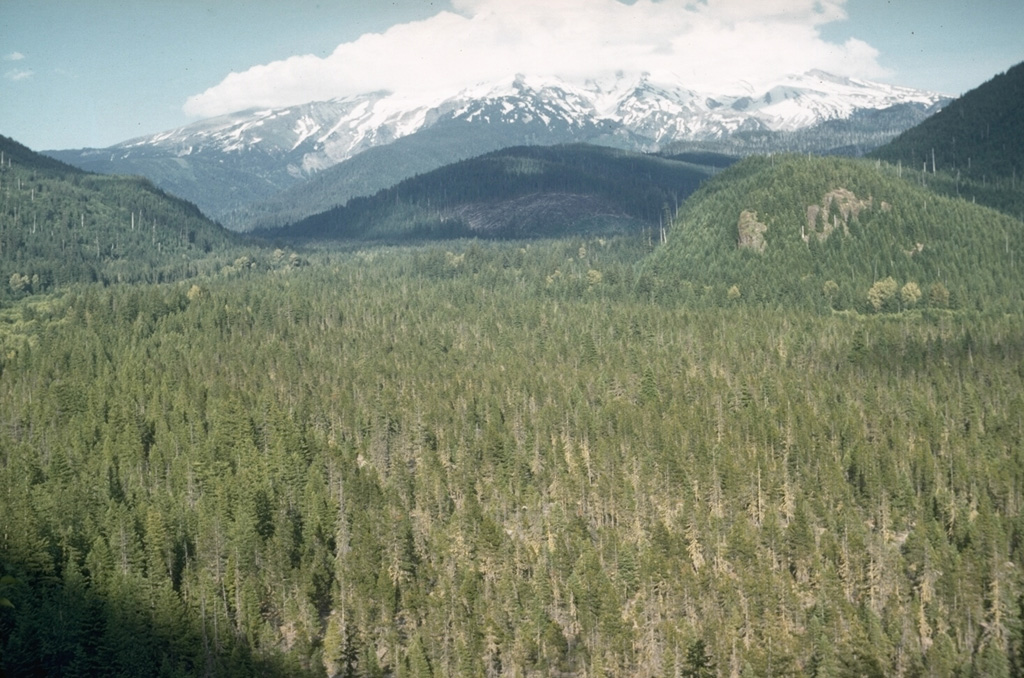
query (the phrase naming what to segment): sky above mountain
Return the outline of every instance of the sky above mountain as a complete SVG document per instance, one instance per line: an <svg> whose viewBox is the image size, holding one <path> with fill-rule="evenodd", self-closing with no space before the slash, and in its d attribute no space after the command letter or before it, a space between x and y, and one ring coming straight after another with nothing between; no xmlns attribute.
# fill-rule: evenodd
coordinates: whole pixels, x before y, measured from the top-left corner
<svg viewBox="0 0 1024 678"><path fill-rule="evenodd" d="M1024 25L1024 4L1018 0L367 0L139 0L0 0L0 132L36 149L97 147L183 125L196 119L253 107L272 107L388 88L417 96L525 73L577 78L646 72L677 75L694 89L725 92L764 86L780 76L813 69L959 95L1024 59L1018 26Z"/></svg>

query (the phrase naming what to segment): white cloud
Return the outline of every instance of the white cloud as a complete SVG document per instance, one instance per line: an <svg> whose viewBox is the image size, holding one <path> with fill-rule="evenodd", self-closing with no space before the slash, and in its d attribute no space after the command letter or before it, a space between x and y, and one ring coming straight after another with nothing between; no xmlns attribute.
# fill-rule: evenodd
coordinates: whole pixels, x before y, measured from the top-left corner
<svg viewBox="0 0 1024 678"><path fill-rule="evenodd" d="M9 80L17 82L31 78L34 74L33 71L26 69L12 69L5 72L4 77Z"/></svg>
<svg viewBox="0 0 1024 678"><path fill-rule="evenodd" d="M27 57L22 53L16 51L11 53L4 56L3 59L6 61L19 61L23 60Z"/></svg>
<svg viewBox="0 0 1024 678"><path fill-rule="evenodd" d="M629 5L619 0L452 0L453 11L440 13L426 20L397 25L380 34L369 34L339 46L328 57L297 56L229 74L222 82L188 99L183 110L193 116L211 116L252 107L281 106L379 90L398 92L448 91L521 73L578 78L641 72L677 74L693 89L765 85L782 76L818 68L844 76L883 77L876 49L859 40L831 44L820 35L820 26L845 19L844 0L636 0Z"/></svg>

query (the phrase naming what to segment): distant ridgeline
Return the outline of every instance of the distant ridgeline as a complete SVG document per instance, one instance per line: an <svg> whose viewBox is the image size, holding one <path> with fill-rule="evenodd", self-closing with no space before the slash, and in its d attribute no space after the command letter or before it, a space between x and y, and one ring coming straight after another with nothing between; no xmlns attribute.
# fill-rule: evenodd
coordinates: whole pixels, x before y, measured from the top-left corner
<svg viewBox="0 0 1024 678"><path fill-rule="evenodd" d="M194 205L165 194L144 178L97 175L85 172L34 152L9 138L0 136L0 298L47 290L70 282L164 281L187 277L197 272L197 256L234 243L234 236L204 217Z"/></svg>
<svg viewBox="0 0 1024 678"><path fill-rule="evenodd" d="M941 196L901 175L899 169L876 161L798 156L748 158L710 181L687 202L669 234L667 245L654 254L638 283L645 287L673 286L672 294L712 295L717 298L873 312L945 307L1020 309L1024 287L1024 266L1021 262L1024 222L965 200Z"/></svg>
<svg viewBox="0 0 1024 678"><path fill-rule="evenodd" d="M925 173L927 183L938 190L997 208L1019 218L1024 216L1024 71L1023 62L967 93L921 124L905 132L890 143L874 151L871 156L885 160L895 165Z"/></svg>
<svg viewBox="0 0 1024 678"><path fill-rule="evenodd" d="M661 150L668 155L703 149L736 156L760 155L772 153L804 153L858 157L890 141L900 133L922 122L949 102L944 99L930 107L912 103L901 103L882 110L866 109L858 110L848 118L828 119L806 128L790 131L779 131L767 129L742 130L720 139L700 141L673 141Z"/></svg>
<svg viewBox="0 0 1024 678"><path fill-rule="evenodd" d="M455 163L407 180L367 198L354 198L347 203L289 226L260 233L273 238L360 240L426 239L458 237L542 237L569 233L620 232L665 226L684 199L729 159L711 154L687 157L687 161L585 145L515 147Z"/></svg>

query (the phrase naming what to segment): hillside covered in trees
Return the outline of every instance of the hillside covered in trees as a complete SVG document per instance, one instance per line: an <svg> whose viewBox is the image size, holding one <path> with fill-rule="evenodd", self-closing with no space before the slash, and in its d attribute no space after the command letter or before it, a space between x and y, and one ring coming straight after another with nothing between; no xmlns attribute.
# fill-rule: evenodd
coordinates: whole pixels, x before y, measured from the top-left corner
<svg viewBox="0 0 1024 678"><path fill-rule="evenodd" d="M652 259L642 284L647 288L677 287L681 280L686 293L697 297L713 292L718 300L730 295L766 305L872 312L927 308L1019 309L1022 302L1024 222L962 199L944 197L917 183L915 175L875 161L797 156L747 159L710 181L684 205L664 247ZM664 293L677 296L677 288Z"/></svg>
<svg viewBox="0 0 1024 678"><path fill-rule="evenodd" d="M695 160L704 157L715 164L703 165L676 159L584 145L515 147L458 162L401 182L368 198L354 198L346 204L282 228L259 232L263 237L289 239L385 240L390 239L430 239L460 237L535 237L587 231L616 232L666 228L676 209L722 162L721 156L687 156Z"/></svg>
<svg viewBox="0 0 1024 678"><path fill-rule="evenodd" d="M1024 104L1024 62L1011 68L951 103L945 109L873 152L872 156L906 168L922 170L933 187L949 195L961 196L1002 210L1018 218L1024 217L1024 117L1020 113Z"/></svg>
<svg viewBox="0 0 1024 678"><path fill-rule="evenodd" d="M0 299L49 290L79 281L124 282L173 280L197 274L204 256L238 242L236 237L205 218L193 205L167 195L142 178L98 175L84 172L37 153L6 137L0 137L0 278Z"/></svg>

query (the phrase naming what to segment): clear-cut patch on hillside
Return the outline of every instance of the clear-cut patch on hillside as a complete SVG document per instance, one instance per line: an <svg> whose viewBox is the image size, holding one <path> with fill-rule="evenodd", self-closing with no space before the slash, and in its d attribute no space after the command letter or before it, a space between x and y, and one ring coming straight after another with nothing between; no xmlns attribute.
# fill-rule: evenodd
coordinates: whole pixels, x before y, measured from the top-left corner
<svg viewBox="0 0 1024 678"><path fill-rule="evenodd" d="M742 249L752 249L760 253L764 251L766 246L764 235L768 228L766 224L757 221L757 212L749 210L744 210L740 215L737 227L738 235L738 247Z"/></svg>
<svg viewBox="0 0 1024 678"><path fill-rule="evenodd" d="M811 236L816 236L819 242L825 242L834 231L841 229L844 235L849 235L848 227L851 220L858 218L862 211L872 207L874 199L870 197L865 200L859 199L853 192L843 188L837 188L825 194L820 204L808 206L806 211L807 219L806 231L802 230L801 237L807 243Z"/></svg>

